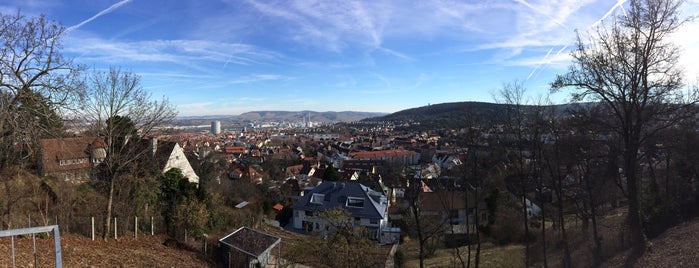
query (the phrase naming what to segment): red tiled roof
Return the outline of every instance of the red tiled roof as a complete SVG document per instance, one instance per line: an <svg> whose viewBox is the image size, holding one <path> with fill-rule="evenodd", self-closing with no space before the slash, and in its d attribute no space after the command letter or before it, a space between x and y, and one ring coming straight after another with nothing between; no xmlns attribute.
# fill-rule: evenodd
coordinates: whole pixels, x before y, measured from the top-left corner
<svg viewBox="0 0 699 268"><path fill-rule="evenodd" d="M303 164L299 164L299 165L288 166L286 169L288 174L299 174L301 170L302 170L304 166Z"/></svg>
<svg viewBox="0 0 699 268"><path fill-rule="evenodd" d="M225 146L224 149L224 153L230 154L235 153L245 153L245 147L243 146Z"/></svg>
<svg viewBox="0 0 699 268"><path fill-rule="evenodd" d="M409 156L417 154L416 152L404 150L382 150L380 151L375 151L353 152L349 153L348 156L354 159L382 159L388 157L396 157Z"/></svg>

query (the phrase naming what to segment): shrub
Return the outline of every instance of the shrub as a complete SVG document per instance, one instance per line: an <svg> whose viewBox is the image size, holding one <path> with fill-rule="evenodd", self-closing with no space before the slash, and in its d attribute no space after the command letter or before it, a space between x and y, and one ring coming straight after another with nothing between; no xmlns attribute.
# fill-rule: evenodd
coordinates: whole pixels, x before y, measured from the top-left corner
<svg viewBox="0 0 699 268"><path fill-rule="evenodd" d="M401 250L397 250L394 254L394 263L395 267L401 268L399 267L404 267L405 263L405 257L402 251Z"/></svg>
<svg viewBox="0 0 699 268"><path fill-rule="evenodd" d="M490 229L492 236L499 244L504 244L523 241L524 232L523 227L523 221L521 212L509 207L503 207L495 214L495 222Z"/></svg>

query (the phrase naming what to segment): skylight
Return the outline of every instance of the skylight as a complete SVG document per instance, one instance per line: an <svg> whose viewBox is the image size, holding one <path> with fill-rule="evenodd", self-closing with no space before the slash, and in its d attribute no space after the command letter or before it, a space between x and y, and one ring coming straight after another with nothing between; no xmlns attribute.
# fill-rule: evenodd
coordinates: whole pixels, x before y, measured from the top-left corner
<svg viewBox="0 0 699 268"><path fill-rule="evenodd" d="M324 194L314 193L311 197L310 202L316 204L323 204L323 201L325 196Z"/></svg>

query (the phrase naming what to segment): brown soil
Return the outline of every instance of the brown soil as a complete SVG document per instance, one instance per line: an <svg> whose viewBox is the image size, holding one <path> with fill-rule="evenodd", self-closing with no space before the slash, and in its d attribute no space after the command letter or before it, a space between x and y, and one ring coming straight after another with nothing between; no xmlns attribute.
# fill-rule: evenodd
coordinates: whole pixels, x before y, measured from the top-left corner
<svg viewBox="0 0 699 268"><path fill-rule="evenodd" d="M137 239L126 237L116 240L112 239L105 241L100 239L92 240L83 236L74 235L61 236L62 263L64 267L208 267L212 265L203 259L198 253L164 245L166 238L162 236L142 236ZM15 237L15 262L18 267L34 267L34 248L31 236L26 237ZM37 255L36 257L37 263L36 267L55 267L54 239L52 237L46 238L37 237L36 242ZM12 256L11 237L0 238L0 267L12 267Z"/></svg>

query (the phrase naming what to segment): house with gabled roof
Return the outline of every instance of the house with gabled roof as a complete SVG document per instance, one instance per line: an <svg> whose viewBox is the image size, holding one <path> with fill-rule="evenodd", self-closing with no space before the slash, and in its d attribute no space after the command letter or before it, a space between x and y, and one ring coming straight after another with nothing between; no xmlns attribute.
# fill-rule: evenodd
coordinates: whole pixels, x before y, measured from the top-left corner
<svg viewBox="0 0 699 268"><path fill-rule="evenodd" d="M302 197L297 202L292 205L293 213L293 228L301 230L324 233L332 229L328 221L319 215L321 212L338 208L342 208L352 216L359 225L365 227L370 234L371 239L380 239L383 230L390 226L388 219L388 200L384 194L359 183L353 182L340 182L324 181Z"/></svg>
<svg viewBox="0 0 699 268"><path fill-rule="evenodd" d="M177 168L180 169L189 182L199 184L199 177L194 170L187 157L183 148L177 142L165 141L158 141L155 137L148 140L150 147L150 154L160 170L160 171L164 173L173 168Z"/></svg>
<svg viewBox="0 0 699 268"><path fill-rule="evenodd" d="M489 214L486 205L483 201L476 200L471 192L466 192L458 190L435 188L434 190L422 182L422 191L419 192L419 208L421 217L434 217L440 222L449 227L445 229L455 233L473 233L477 231L477 227L482 226L487 226L489 221L488 218Z"/></svg>
<svg viewBox="0 0 699 268"><path fill-rule="evenodd" d="M103 138L99 137L77 137L73 138L51 139L43 139L39 140L40 151L37 165L39 176L54 176L72 182L81 182L90 179L91 175L91 169L103 161L106 156L106 144Z"/></svg>
<svg viewBox="0 0 699 268"><path fill-rule="evenodd" d="M73 138L43 139L39 141L40 151L40 156L37 163L39 176L52 176L76 183L84 182L92 178L92 169L98 165L107 157L106 144L103 137L77 137ZM176 142L158 142L157 138L129 141L129 144L138 150L148 150L149 154L145 154L141 162L147 164L143 166L155 166L157 170L164 173L173 168L179 168L191 183L199 183L199 177L192 167L182 147Z"/></svg>
<svg viewBox="0 0 699 268"><path fill-rule="evenodd" d="M257 184L261 184L263 181L263 176L261 172L260 172L252 166L240 164L239 165L233 166L231 171L229 173L229 179L237 180L241 180L250 183Z"/></svg>

